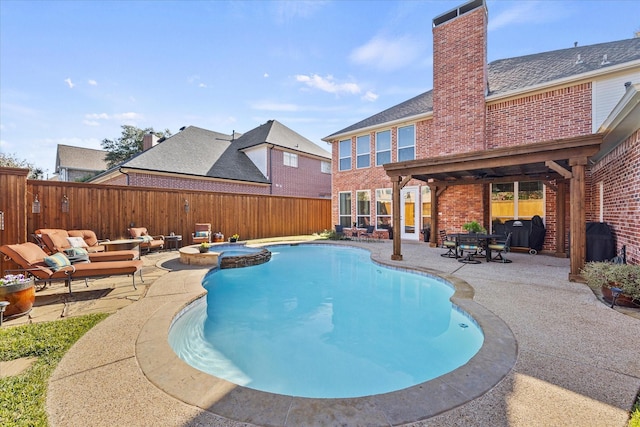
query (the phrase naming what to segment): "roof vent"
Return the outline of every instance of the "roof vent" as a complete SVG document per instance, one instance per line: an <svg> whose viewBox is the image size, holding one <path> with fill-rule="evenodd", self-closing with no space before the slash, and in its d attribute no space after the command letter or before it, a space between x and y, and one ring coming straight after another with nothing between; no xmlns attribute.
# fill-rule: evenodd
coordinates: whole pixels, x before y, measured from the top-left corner
<svg viewBox="0 0 640 427"><path fill-rule="evenodd" d="M606 65L610 63L607 58L607 54L604 54L603 57L601 64L602 65Z"/></svg>
<svg viewBox="0 0 640 427"><path fill-rule="evenodd" d="M581 55L579 54L578 53L577 58L575 64L582 64L583 62L581 58Z"/></svg>
<svg viewBox="0 0 640 427"><path fill-rule="evenodd" d="M632 82L630 81L628 81L624 83L625 89L627 89L631 86Z"/></svg>

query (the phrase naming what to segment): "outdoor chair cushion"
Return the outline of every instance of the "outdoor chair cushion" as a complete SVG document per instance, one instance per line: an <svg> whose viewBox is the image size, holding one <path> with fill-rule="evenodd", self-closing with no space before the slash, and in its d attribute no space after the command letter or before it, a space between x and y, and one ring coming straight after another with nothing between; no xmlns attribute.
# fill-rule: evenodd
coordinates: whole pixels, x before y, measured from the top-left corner
<svg viewBox="0 0 640 427"><path fill-rule="evenodd" d="M47 249L50 253L63 252L72 247L69 241L70 236L66 230L60 229L41 229L36 230L36 234L40 235L42 242L46 245ZM104 252L89 252L89 260L93 262L114 261L121 261L132 260L138 257L138 252L131 250L118 250L120 251ZM72 236L76 238L80 236Z"/></svg>
<svg viewBox="0 0 640 427"><path fill-rule="evenodd" d="M59 252L45 257L44 256L44 260L47 265L52 268L53 271L57 271L64 267L72 265L70 261L64 253Z"/></svg>
<svg viewBox="0 0 640 427"><path fill-rule="evenodd" d="M74 237L78 237L82 238L86 246L90 248L90 252L103 251L106 249L101 245L94 231L86 229L80 230L69 230L68 232L69 236Z"/></svg>

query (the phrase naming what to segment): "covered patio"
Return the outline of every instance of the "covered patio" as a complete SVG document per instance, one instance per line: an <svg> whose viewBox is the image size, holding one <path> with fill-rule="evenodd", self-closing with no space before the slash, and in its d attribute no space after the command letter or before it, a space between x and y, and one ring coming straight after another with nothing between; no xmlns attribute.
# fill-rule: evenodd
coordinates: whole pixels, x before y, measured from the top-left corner
<svg viewBox="0 0 640 427"><path fill-rule="evenodd" d="M591 157L598 153L603 140L600 134L507 147L386 164L384 168L393 183L392 222L394 230L400 230L401 190L412 179L423 181L432 189L431 216L432 224L430 242L433 246L437 243L439 206L438 199L450 186L484 184L528 180L537 180L556 190L557 228L555 246L556 256L565 256L565 236L567 231L565 201L569 197L569 237L570 267L569 280L576 280L585 262L586 252L585 173ZM403 260L400 233L394 233L392 260ZM484 221L489 223L489 211L485 208ZM488 185L484 185L484 191L488 192Z"/></svg>

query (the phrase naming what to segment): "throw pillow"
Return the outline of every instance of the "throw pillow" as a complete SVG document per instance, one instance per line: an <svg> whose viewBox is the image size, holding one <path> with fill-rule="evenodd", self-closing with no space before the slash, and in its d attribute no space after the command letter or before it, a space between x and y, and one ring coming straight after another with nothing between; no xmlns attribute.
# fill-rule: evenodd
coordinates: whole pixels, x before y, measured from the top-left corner
<svg viewBox="0 0 640 427"><path fill-rule="evenodd" d="M59 252L45 257L44 259L45 263L55 271L57 271L61 268L66 266L70 266L71 264L69 260L64 253Z"/></svg>
<svg viewBox="0 0 640 427"><path fill-rule="evenodd" d="M144 242L149 242L153 240L153 237L151 236L145 235L143 235L138 237L138 239L142 240Z"/></svg>
<svg viewBox="0 0 640 427"><path fill-rule="evenodd" d="M81 256L88 255L88 251L84 248L78 247L74 247L72 248L66 249L65 252L68 256Z"/></svg>
<svg viewBox="0 0 640 427"><path fill-rule="evenodd" d="M67 237L67 239L70 245L75 248L84 248L88 247L86 243L82 237Z"/></svg>
<svg viewBox="0 0 640 427"><path fill-rule="evenodd" d="M207 231L196 231L195 233L195 237L207 237L209 236L209 232Z"/></svg>

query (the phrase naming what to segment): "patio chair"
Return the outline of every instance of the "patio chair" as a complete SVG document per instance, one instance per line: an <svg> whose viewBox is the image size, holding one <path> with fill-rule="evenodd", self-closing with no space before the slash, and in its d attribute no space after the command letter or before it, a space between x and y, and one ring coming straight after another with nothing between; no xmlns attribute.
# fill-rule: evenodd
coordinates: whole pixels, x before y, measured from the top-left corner
<svg viewBox="0 0 640 427"><path fill-rule="evenodd" d="M447 252L441 254L442 257L455 258L459 257L457 250L457 244L455 240L451 240L447 235L445 230L439 230L439 234L441 242L441 247L447 249Z"/></svg>
<svg viewBox="0 0 640 427"><path fill-rule="evenodd" d="M367 226L366 230L361 232L360 233L359 237L364 239L368 241L375 238L375 226L371 225L370 225L368 226Z"/></svg>
<svg viewBox="0 0 640 427"><path fill-rule="evenodd" d="M504 242L489 243L488 250L494 251L498 252L496 256L490 259L493 262L511 263L513 261L506 258L506 254L510 251L510 247L512 234L513 233L509 232Z"/></svg>
<svg viewBox="0 0 640 427"><path fill-rule="evenodd" d="M336 236L339 240L340 239L344 237L344 229L342 225L337 224L336 226L335 224L335 230Z"/></svg>
<svg viewBox="0 0 640 427"><path fill-rule="evenodd" d="M195 230L192 234L192 244L200 244L204 242L211 243L211 223L195 223Z"/></svg>
<svg viewBox="0 0 640 427"><path fill-rule="evenodd" d="M87 231L94 236L96 234L89 230L73 230L76 236L71 236L65 229L39 229L35 232L43 246L43 250L49 254L53 254L57 252L69 252L74 248L81 248L87 251L89 260L93 262L120 261L132 260L138 257L137 252L132 250L123 250L107 252L91 252L88 245L83 237Z"/></svg>
<svg viewBox="0 0 640 427"><path fill-rule="evenodd" d="M88 278L97 278L118 275L131 275L133 279L133 286L136 290L135 273L140 271L140 278L143 283L142 273L143 262L139 260L95 262L88 262L71 264L66 256L60 252L50 255L45 252L37 245L31 242L27 242L22 244L6 245L0 246L0 252L11 259L20 266L21 270L33 276L39 281L49 283L55 280L64 281L71 295L71 281L78 279L84 279L88 288Z"/></svg>
<svg viewBox="0 0 640 427"><path fill-rule="evenodd" d="M92 230L84 229L86 230L67 230L70 237L81 237L86 245L86 249L90 252L105 252L105 247L101 243L109 241L109 239L98 240L96 233Z"/></svg>
<svg viewBox="0 0 640 427"><path fill-rule="evenodd" d="M132 239L138 239L142 241L140 245L140 250L143 251L143 249L147 253L153 250L161 250L164 246L164 236L162 235L153 236L149 234L146 227L138 227L136 228L129 228L128 231Z"/></svg>
<svg viewBox="0 0 640 427"><path fill-rule="evenodd" d="M481 248L480 242L478 237L471 234L467 235L459 235L457 241L457 247L460 251L463 256L465 252L467 254L457 261L469 264L478 264L481 262L474 257L480 252Z"/></svg>

